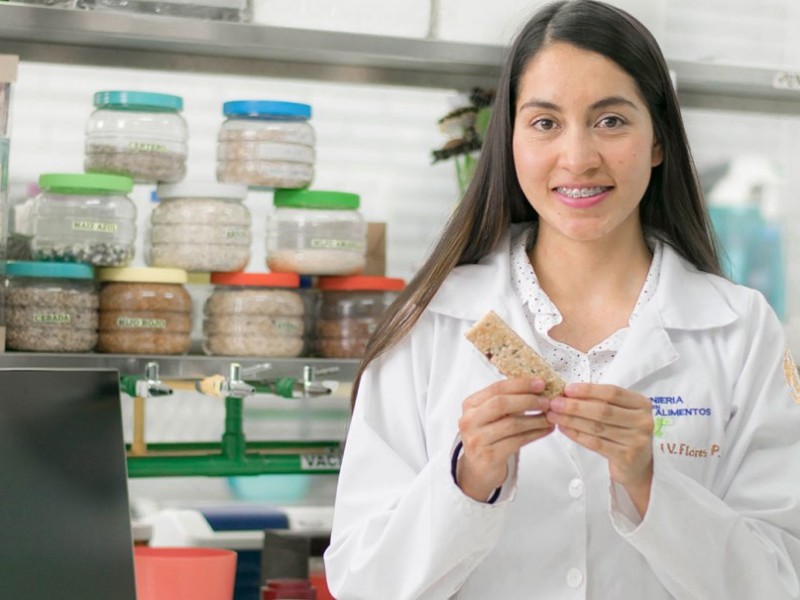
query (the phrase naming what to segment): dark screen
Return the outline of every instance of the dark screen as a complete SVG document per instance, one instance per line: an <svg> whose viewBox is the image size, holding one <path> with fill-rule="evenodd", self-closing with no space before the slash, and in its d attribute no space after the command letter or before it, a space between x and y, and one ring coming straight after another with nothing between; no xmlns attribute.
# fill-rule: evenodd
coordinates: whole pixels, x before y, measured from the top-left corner
<svg viewBox="0 0 800 600"><path fill-rule="evenodd" d="M0 598L79 600L135 600L132 543L118 376L117 371L29 370L0 370L0 533Z"/></svg>

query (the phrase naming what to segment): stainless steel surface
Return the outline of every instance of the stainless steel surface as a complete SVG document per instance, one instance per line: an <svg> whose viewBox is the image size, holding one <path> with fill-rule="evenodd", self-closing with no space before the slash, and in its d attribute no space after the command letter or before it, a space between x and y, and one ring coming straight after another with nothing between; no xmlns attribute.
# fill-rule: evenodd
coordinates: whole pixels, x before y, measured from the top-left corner
<svg viewBox="0 0 800 600"><path fill-rule="evenodd" d="M352 381L357 370L358 360L338 360L313 358L281 359L204 356L187 355L183 356L145 356L98 354L16 353L7 352L0 355L0 368L44 368L85 370L110 368L118 370L121 375L137 375L145 372L148 362L158 362L160 379L200 379L218 374L225 375L229 373L232 363L238 363L244 368L253 365L268 363L273 365L269 372L270 377L294 377L302 381L305 366L321 369L329 367L339 367L338 372L329 378L344 382Z"/></svg>
<svg viewBox="0 0 800 600"><path fill-rule="evenodd" d="M476 86L494 87L506 49L499 46L333 32L113 12L74 10L12 4L0 2L0 53L19 54L23 60L57 63L211 73L222 73L371 84L403 85L447 89L469 89ZM679 94L685 107L800 115L800 74L767 68L669 61L677 76Z"/></svg>
<svg viewBox="0 0 800 600"><path fill-rule="evenodd" d="M395 84L457 89L494 84L504 51L502 47L332 32L109 12L72 10L10 4L0 4L0 52L18 53L23 60L175 70L213 72L371 83Z"/></svg>
<svg viewBox="0 0 800 600"><path fill-rule="evenodd" d="M676 74L678 95L683 106L693 108L794 115L800 114L800 74L774 68L756 67L716 64L695 63L687 61L670 61L670 66Z"/></svg>

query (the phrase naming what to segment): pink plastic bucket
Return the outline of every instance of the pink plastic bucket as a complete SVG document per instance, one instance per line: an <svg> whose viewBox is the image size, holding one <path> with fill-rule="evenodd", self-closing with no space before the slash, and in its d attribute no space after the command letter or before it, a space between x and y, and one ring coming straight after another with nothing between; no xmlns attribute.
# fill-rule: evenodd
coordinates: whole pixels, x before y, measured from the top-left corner
<svg viewBox="0 0 800 600"><path fill-rule="evenodd" d="M220 549L188 547L175 548L159 547L135 547L134 552L137 595L137 600L233 600L237 554L233 551Z"/></svg>

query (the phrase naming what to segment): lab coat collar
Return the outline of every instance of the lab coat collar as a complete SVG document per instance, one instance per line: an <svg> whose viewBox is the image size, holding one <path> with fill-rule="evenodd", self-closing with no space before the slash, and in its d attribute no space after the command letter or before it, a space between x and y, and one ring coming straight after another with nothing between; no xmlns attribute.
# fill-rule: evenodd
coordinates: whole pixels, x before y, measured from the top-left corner
<svg viewBox="0 0 800 600"><path fill-rule="evenodd" d="M637 320L633 330L645 326L642 320L652 320L658 327L681 330L701 330L725 326L739 318L718 288L721 279L701 272L685 260L669 245L665 244L659 282L654 297ZM523 307L512 287L510 279L510 243L512 238L530 223L520 223L512 226L494 250L476 264L459 266L452 271L428 306L431 311L461 319L477 321L490 309L502 316L516 322ZM521 335L529 327L522 327Z"/></svg>
<svg viewBox="0 0 800 600"><path fill-rule="evenodd" d="M669 329L696 330L709 329L728 325L739 317L719 289L719 285L723 282L721 278L701 272L683 258L669 245L665 243L664 254L659 281L654 299L660 319L664 327Z"/></svg>

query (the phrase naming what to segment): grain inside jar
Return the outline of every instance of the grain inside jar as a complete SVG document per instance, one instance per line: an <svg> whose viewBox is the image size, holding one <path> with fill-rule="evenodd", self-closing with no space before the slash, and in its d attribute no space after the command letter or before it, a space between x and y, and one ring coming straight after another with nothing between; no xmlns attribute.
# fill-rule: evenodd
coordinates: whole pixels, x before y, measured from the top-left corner
<svg viewBox="0 0 800 600"><path fill-rule="evenodd" d="M148 268L144 269L101 269L97 278L103 282L100 293L99 334L97 350L101 352L131 354L184 354L189 351L191 344L191 298L184 286L187 276L185 270Z"/></svg>
<svg viewBox="0 0 800 600"><path fill-rule="evenodd" d="M303 297L298 289L300 280L299 275L288 273L213 273L210 280L216 287L204 305L204 351L210 355L243 356L296 357L303 353L306 345L306 311Z"/></svg>

